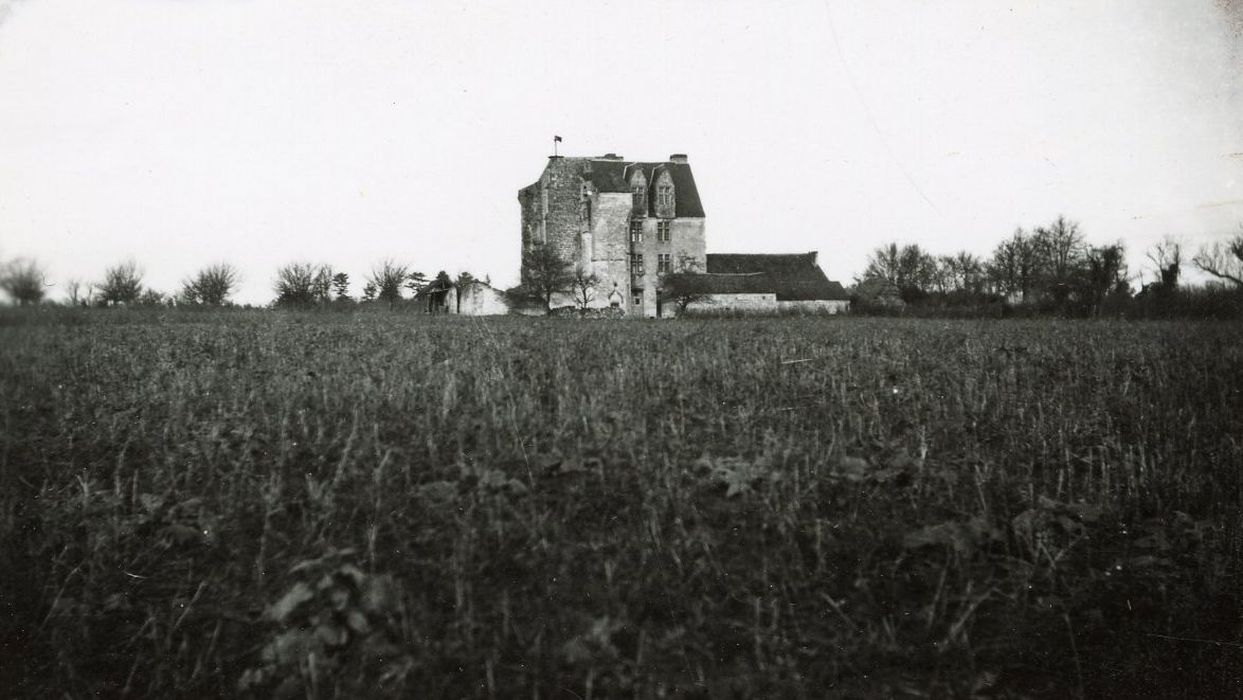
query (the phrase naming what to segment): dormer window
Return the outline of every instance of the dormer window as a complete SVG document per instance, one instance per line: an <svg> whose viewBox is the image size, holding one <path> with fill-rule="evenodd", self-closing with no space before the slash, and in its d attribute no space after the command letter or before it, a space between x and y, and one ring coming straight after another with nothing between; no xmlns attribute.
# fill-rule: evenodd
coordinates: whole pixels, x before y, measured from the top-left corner
<svg viewBox="0 0 1243 700"><path fill-rule="evenodd" d="M635 184L632 188L634 208L637 210L646 210L646 186L640 183L641 184Z"/></svg>
<svg viewBox="0 0 1243 700"><path fill-rule="evenodd" d="M676 216L675 205L675 189L670 175L667 171L660 173L652 185L654 190L655 198L655 215L662 218L672 218Z"/></svg>
<svg viewBox="0 0 1243 700"><path fill-rule="evenodd" d="M663 209L668 208L672 208L674 203L673 198L673 188L670 186L661 184L658 188L657 206Z"/></svg>
<svg viewBox="0 0 1243 700"><path fill-rule="evenodd" d="M634 216L643 216L647 214L648 204L647 196L648 192L648 184L645 176L641 170L636 169L630 177L630 185L633 199L632 204L632 211Z"/></svg>

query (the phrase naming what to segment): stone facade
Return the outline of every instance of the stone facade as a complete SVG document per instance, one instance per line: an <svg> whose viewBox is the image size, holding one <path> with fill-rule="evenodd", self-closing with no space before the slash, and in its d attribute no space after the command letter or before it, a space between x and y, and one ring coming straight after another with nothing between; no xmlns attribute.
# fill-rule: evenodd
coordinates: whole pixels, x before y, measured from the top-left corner
<svg viewBox="0 0 1243 700"><path fill-rule="evenodd" d="M510 306L504 293L481 281L476 280L463 284L455 285L448 295L452 301L448 306L448 313L454 314L480 316L487 315L504 315L510 312Z"/></svg>
<svg viewBox="0 0 1243 700"><path fill-rule="evenodd" d="M536 244L549 244L565 259L598 276L600 283L589 306L597 309L617 305L629 316L655 317L662 314L658 291L660 274L682 268L702 270L706 264L705 219L690 167L684 155L675 155L665 162L632 162L612 154L593 158L551 157L538 181L519 191L523 251ZM555 297L553 306L573 304L573 296Z"/></svg>

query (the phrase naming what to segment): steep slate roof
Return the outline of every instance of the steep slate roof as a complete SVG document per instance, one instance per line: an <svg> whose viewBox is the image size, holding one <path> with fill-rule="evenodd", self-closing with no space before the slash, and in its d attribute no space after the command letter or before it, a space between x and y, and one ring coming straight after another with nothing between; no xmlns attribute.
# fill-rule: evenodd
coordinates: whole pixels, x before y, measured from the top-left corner
<svg viewBox="0 0 1243 700"><path fill-rule="evenodd" d="M850 298L839 282L829 280L816 263L816 252L803 254L707 254L707 274L696 275L695 285L703 284L705 288L697 293L729 294L744 293L775 293L779 301L832 300L846 300Z"/></svg>
<svg viewBox="0 0 1243 700"><path fill-rule="evenodd" d="M650 195L650 187L660 172L668 171L674 183L675 211L677 217L705 217L704 211L689 163L659 162L630 162L612 159L594 158L588 160L591 166L590 180L600 192L630 193L629 178L635 168L641 169L649 186L648 207L650 216L655 214L655 197Z"/></svg>
<svg viewBox="0 0 1243 700"><path fill-rule="evenodd" d="M691 295L724 294L773 294L771 277L763 273L724 274L680 273L677 277L679 290Z"/></svg>

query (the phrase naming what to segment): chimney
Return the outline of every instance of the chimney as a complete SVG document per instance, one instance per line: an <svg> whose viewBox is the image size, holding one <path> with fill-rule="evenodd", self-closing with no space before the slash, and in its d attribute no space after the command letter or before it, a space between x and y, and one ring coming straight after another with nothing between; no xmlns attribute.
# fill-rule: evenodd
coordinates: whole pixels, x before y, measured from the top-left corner
<svg viewBox="0 0 1243 700"><path fill-rule="evenodd" d="M670 154L669 158L670 162L684 164L688 163L688 159L686 154L681 153Z"/></svg>

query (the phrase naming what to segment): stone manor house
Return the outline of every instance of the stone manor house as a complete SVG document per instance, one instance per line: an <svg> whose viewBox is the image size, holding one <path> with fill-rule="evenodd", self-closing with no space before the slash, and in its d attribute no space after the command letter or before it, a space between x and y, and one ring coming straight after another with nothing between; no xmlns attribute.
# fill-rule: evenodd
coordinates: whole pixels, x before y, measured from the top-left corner
<svg viewBox="0 0 1243 700"><path fill-rule="evenodd" d="M611 153L597 157L551 156L538 181L519 190L523 250L542 242L551 245L563 258L599 277L591 307L619 307L629 315L656 317L671 315L673 309L660 298L659 283L662 274L673 272L699 273L693 278L700 297L690 309L709 308L730 311L776 311L795 309L834 313L846 309L850 299L839 283L828 280L816 262L816 253L784 255L710 254L706 253L705 214L686 154L673 154L664 162L634 162ZM554 300L553 307L574 304L570 295Z"/></svg>

